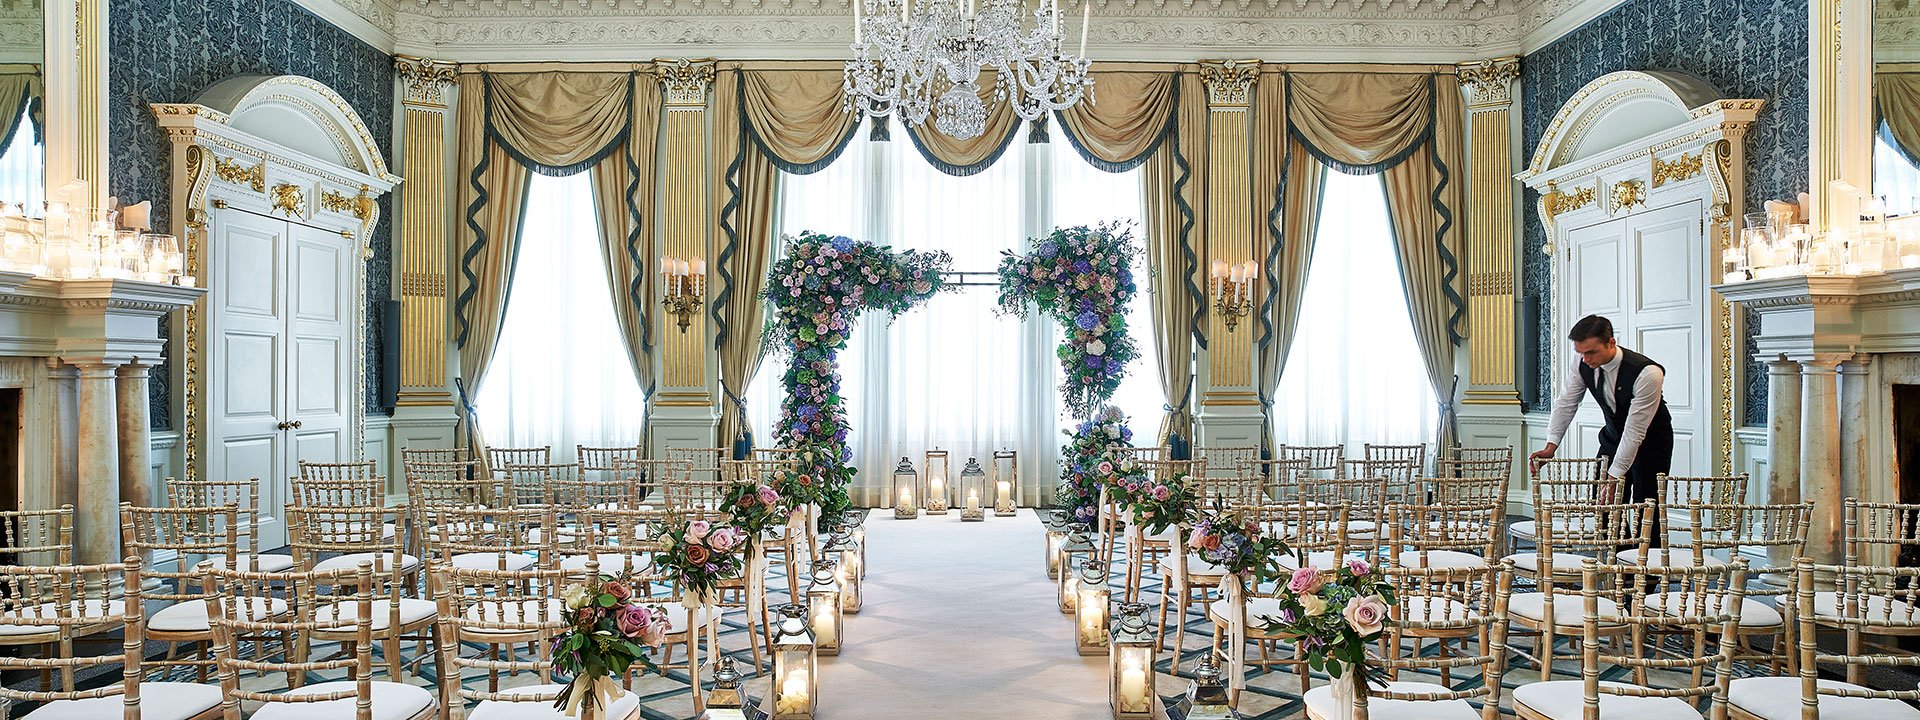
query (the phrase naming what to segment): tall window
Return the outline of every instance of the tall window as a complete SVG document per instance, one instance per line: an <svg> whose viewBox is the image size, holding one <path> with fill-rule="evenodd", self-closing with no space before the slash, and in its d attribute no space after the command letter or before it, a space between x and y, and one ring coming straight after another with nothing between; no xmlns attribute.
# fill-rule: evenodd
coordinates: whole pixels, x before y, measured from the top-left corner
<svg viewBox="0 0 1920 720"><path fill-rule="evenodd" d="M639 442L646 412L644 398L634 376L614 314L600 248L590 183L585 172L565 177L533 176L528 186L522 235L512 273L512 286L496 354L477 401L488 443L500 446L553 445L556 462L573 458L575 445L602 446L631 445Z"/></svg>
<svg viewBox="0 0 1920 720"><path fill-rule="evenodd" d="M1300 321L1276 395L1272 418L1278 443L1312 445L1344 444L1357 453L1363 443L1411 444L1432 441L1437 427L1437 402L1428 381L1413 333L1404 286L1399 272L1381 177L1327 172L1318 230L1302 302Z"/></svg>
<svg viewBox="0 0 1920 720"><path fill-rule="evenodd" d="M840 356L856 465L864 472L855 489L855 502L881 502L879 483L903 455L918 461L924 449L951 449L958 464L971 454L985 461L992 450L1012 447L1022 453L1023 502L1037 501L1056 477L1060 429L1073 421L1059 417L1057 331L1051 319L1035 315L1023 322L996 314L994 287L972 287L944 294L889 323L884 314L865 315ZM953 255L955 271L994 271L1002 250L1023 251L1027 241L1057 227L1119 220L1133 223L1137 245L1142 246L1140 173L1105 173L1086 164L1064 140L1044 145L1015 144L992 168L968 177L951 177L930 166L906 138L872 144L862 136L831 166L818 174L784 177L777 231L784 235L806 230L868 239L900 249L943 250ZM1142 289L1129 313L1130 330L1142 348L1115 400L1141 431L1157 427L1161 406L1146 299L1145 261L1134 270ZM778 415L784 357L771 357L760 370L749 393L749 412L758 438L768 438Z"/></svg>
<svg viewBox="0 0 1920 720"><path fill-rule="evenodd" d="M20 117L9 142L0 149L0 200L25 204L30 214L38 215L44 196L44 147L37 139L35 126L30 118ZM5 131L4 125L0 125L0 131ZM0 117L0 124L7 120Z"/></svg>

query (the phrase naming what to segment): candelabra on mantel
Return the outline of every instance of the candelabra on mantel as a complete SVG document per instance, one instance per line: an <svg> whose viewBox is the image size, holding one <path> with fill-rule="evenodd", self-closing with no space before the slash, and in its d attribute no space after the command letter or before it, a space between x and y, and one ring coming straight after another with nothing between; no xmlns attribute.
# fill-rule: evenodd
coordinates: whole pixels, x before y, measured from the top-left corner
<svg viewBox="0 0 1920 720"><path fill-rule="evenodd" d="M678 329L684 334L688 329L693 316L700 308L704 294L707 267L704 258L695 255L691 260L662 256L660 263L663 286L662 303L667 311L675 317Z"/></svg>
<svg viewBox="0 0 1920 720"><path fill-rule="evenodd" d="M59 201L47 201L35 216L25 204L0 202L0 269L56 280L129 280L194 287L197 278L184 274L184 260L177 238L169 234L149 232L149 202L118 208L85 208ZM76 180L59 193L66 198L89 197L85 183Z"/></svg>
<svg viewBox="0 0 1920 720"><path fill-rule="evenodd" d="M1214 299L1214 310L1221 315L1226 328L1230 333L1236 330L1239 320L1250 313L1252 290L1257 275L1256 264L1251 260L1231 265L1221 260L1215 260L1211 267L1211 282Z"/></svg>
<svg viewBox="0 0 1920 720"><path fill-rule="evenodd" d="M1806 222L1796 204L1769 201L1766 211L1745 215L1739 237L1722 250L1722 273L1725 284L1795 276L1851 276L1879 274L1888 270L1920 267L1920 214L1893 216L1884 211L1884 201L1859 197L1860 212L1821 230ZM1851 192L1850 187L1835 187L1834 192L1844 199Z"/></svg>

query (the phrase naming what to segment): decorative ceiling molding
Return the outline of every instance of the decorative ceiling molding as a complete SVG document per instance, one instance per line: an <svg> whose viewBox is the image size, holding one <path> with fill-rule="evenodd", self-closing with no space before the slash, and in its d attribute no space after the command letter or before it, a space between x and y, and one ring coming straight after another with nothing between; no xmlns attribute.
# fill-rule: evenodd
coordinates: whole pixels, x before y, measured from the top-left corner
<svg viewBox="0 0 1920 720"><path fill-rule="evenodd" d="M297 0L300 4L386 51L460 62L633 60L637 58L692 56L750 59L812 59L840 57L851 39L850 0ZM1210 57L1255 55L1278 60L1444 63L1470 61L1534 49L1619 4L1622 0L1089 0L1094 6L1088 53L1097 60L1196 60Z"/></svg>

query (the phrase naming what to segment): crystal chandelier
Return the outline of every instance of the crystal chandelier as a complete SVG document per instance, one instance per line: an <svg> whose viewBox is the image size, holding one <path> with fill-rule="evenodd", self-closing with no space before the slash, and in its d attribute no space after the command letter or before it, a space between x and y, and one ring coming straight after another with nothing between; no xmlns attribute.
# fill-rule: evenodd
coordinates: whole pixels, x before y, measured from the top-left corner
<svg viewBox="0 0 1920 720"><path fill-rule="evenodd" d="M1083 13L1079 54L1064 53L1058 0L1047 0L1032 11L1033 26L1025 26L1023 0L987 0L977 8L974 0L923 0L914 7L911 0L855 0L855 36L844 74L845 109L873 116L899 115L906 124L919 127L931 117L938 132L963 140L983 135L991 106L1006 101L1017 116L1030 122L1052 111L1068 108L1092 93L1085 51L1088 14ZM980 97L980 75L986 69L994 70L997 79L988 98Z"/></svg>

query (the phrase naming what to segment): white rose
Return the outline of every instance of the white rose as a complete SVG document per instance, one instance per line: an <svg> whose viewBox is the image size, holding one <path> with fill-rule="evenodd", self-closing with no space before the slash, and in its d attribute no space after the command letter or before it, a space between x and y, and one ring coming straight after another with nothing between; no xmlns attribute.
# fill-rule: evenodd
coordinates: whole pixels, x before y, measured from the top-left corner
<svg viewBox="0 0 1920 720"><path fill-rule="evenodd" d="M1099 340L1092 340L1087 346L1088 353L1095 356L1103 355L1107 348L1104 342Z"/></svg>

